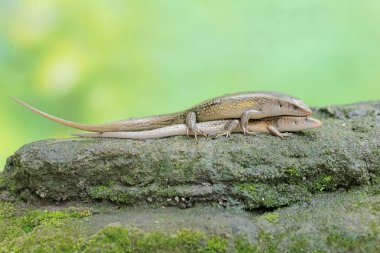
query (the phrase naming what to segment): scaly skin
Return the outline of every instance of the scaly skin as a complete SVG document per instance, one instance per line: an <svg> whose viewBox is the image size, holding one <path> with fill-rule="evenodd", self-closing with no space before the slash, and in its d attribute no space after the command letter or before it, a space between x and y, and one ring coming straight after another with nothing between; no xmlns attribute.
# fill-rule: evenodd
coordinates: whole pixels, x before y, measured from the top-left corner
<svg viewBox="0 0 380 253"><path fill-rule="evenodd" d="M253 133L262 132L270 133L279 137L283 138L290 135L290 133L281 133L284 132L296 132L319 127L323 124L316 119L303 117L281 116L283 117L276 117L258 120L251 120L248 124L248 130ZM187 126L184 124L177 124L169 126L150 130L130 132L106 132L100 133L78 134L73 134L74 136L85 137L121 138L130 139L143 139L162 138L171 136L186 135L187 133ZM198 123L198 127L204 134L218 136L222 135L229 136L231 132L238 133L244 131L239 125L239 120L219 120L217 121L210 121ZM232 130L230 126L234 126Z"/></svg>
<svg viewBox="0 0 380 253"><path fill-rule="evenodd" d="M64 120L41 111L15 98L12 98L20 104L28 108L34 112L58 123L78 129L95 132L106 132L137 131L154 129L175 124L181 124L186 123L188 130L195 135L202 133L196 122L201 122L226 119L239 119L244 133L249 132L247 126L249 119L259 119L277 116L294 116L303 117L311 115L312 110L300 100L285 94L270 92L246 92L221 96L201 103L189 109L176 113L140 118L135 118L97 125L82 124Z"/></svg>

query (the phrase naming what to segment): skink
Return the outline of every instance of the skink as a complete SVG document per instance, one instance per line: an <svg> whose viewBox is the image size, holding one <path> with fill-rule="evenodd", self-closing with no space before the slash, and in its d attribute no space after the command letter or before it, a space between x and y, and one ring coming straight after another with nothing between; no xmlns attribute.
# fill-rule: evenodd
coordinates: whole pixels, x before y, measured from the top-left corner
<svg viewBox="0 0 380 253"><path fill-rule="evenodd" d="M159 128L176 124L186 124L187 131L195 135L203 133L196 122L200 122L228 119L240 119L241 126L244 133L249 132L248 123L249 119L259 119L276 116L294 116L303 117L311 115L312 111L303 101L294 97L285 94L274 92L243 92L245 93L230 94L208 100L197 105L189 109L176 113L140 118L134 118L102 124L94 125L77 123L69 121L50 115L35 108L16 98L12 98L20 104L28 108L34 112L58 123L71 127L87 131L100 132L140 131Z"/></svg>
<svg viewBox="0 0 380 253"><path fill-rule="evenodd" d="M247 126L248 130L251 133L263 132L270 133L281 138L291 135L287 132L296 132L319 127L323 124L316 119L304 117L281 116L283 117L276 117L259 120L250 120ZM146 139L159 138L182 135L187 135L187 126L184 124L175 124L170 126L150 130L126 132L109 132L95 133L73 134L74 136L85 137L121 138L130 139ZM202 132L208 135L220 136L221 135L229 136L233 132L243 132L238 120L220 120L216 121L211 121L199 123L197 125Z"/></svg>

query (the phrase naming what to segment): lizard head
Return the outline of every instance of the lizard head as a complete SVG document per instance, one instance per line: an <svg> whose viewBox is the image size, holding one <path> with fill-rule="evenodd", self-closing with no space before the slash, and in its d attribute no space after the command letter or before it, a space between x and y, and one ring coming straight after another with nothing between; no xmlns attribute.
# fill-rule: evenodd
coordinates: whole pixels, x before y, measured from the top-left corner
<svg viewBox="0 0 380 253"><path fill-rule="evenodd" d="M300 99L286 94L275 92L261 92L260 95L261 97L259 101L259 107L258 109L262 112L262 116L268 117L279 116L291 116L306 117L312 114L312 110Z"/></svg>
<svg viewBox="0 0 380 253"><path fill-rule="evenodd" d="M301 100L293 97L290 97L286 99L280 99L276 102L271 110L273 111L273 115L277 114L276 116L286 115L289 116L295 116L304 117L308 116L312 114L312 110Z"/></svg>
<svg viewBox="0 0 380 253"><path fill-rule="evenodd" d="M319 120L311 118L303 117L280 117L277 123L278 130L282 132L295 132L305 130L307 129L318 128L322 126L322 124Z"/></svg>

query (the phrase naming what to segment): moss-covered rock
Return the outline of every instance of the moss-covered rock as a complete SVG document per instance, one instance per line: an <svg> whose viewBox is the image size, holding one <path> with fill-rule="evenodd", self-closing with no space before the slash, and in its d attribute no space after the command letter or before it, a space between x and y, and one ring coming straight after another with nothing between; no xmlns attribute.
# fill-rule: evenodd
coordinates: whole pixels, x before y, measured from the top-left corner
<svg viewBox="0 0 380 253"><path fill-rule="evenodd" d="M243 201L245 209L249 209L249 210L262 207L267 208L276 208L282 206L286 206L290 204L295 203L299 201L305 201L309 199L311 195L307 188L303 186L299 185L285 184L281 184L271 185L259 183L260 184L245 184L239 185L232 190L233 195L237 195L238 199L244 200Z"/></svg>
<svg viewBox="0 0 380 253"><path fill-rule="evenodd" d="M11 247L9 246L18 244L20 238L21 238L33 231L38 227L55 226L69 219L88 217L92 215L91 210L84 208L68 208L51 211L22 206L23 205L16 205L11 203L0 201L0 251L5 252L2 247Z"/></svg>
<svg viewBox="0 0 380 253"><path fill-rule="evenodd" d="M26 145L17 151L8 161L0 182L9 191L25 200L33 201L42 199L48 201L84 200L89 201L104 200L126 205L141 205L190 207L197 203L218 203L224 206L241 206L246 209L265 208L275 208L310 199L313 195L320 192L351 188L355 186L371 184L380 174L380 102L316 109L316 117L323 119L324 126L320 129L305 131L284 140L268 135L246 136L238 134L228 138L194 140L186 137L179 137L151 140L89 139L63 139L39 141Z"/></svg>
<svg viewBox="0 0 380 253"><path fill-rule="evenodd" d="M335 106L315 109L315 116L323 120L323 128L303 132L283 140L267 135L247 136L235 135L228 139L201 139L197 141L184 137L140 141L134 140L88 139L46 140L25 145L9 158L4 172L0 176L0 252L380 252L380 101L343 106ZM29 203L42 205L39 209Z"/></svg>
<svg viewBox="0 0 380 253"><path fill-rule="evenodd" d="M238 208L214 206L199 206L189 209L170 208L148 209L140 207L116 210L93 206L90 211L87 207L43 209L25 207L20 204L15 204L0 202L0 252L297 252L380 252L380 194L374 194L373 187L366 186L355 190L315 194L311 200L268 212L245 211Z"/></svg>
<svg viewBox="0 0 380 253"><path fill-rule="evenodd" d="M206 139L195 140L187 137L179 137L151 140L89 139L66 139L46 140L28 144L18 150L8 161L3 175L5 188L14 194L30 201L38 199L49 201L83 200L90 201L104 200L114 202L120 205L139 205L192 207L197 203L217 203L223 206L241 206L246 209L265 208L277 208L308 199L314 194L321 192L370 184L380 175L380 103L375 102L335 107L317 108L315 116L323 120L324 126L320 129L305 131L283 140L269 135L245 136L237 134L230 138Z"/></svg>

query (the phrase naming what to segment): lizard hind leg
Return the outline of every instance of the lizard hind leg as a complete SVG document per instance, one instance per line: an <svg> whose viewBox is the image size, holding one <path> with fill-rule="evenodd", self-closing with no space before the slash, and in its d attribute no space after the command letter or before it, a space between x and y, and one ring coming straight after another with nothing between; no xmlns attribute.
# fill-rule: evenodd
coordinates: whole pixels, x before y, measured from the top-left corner
<svg viewBox="0 0 380 253"><path fill-rule="evenodd" d="M200 134L207 137L207 135L205 134L197 127L196 122L196 116L195 112L189 112L186 116L186 123L187 131L187 135L188 137L190 132L192 132L194 135L195 139L197 139L197 135Z"/></svg>
<svg viewBox="0 0 380 253"><path fill-rule="evenodd" d="M215 138L217 138L221 136L230 137L232 132L238 127L240 123L239 120L235 120L237 119L228 121L224 127L224 131L219 133L215 133Z"/></svg>
<svg viewBox="0 0 380 253"><path fill-rule="evenodd" d="M283 139L285 137L291 136L293 134L289 133L281 133L276 127L272 126L268 126L267 128L270 133Z"/></svg>

